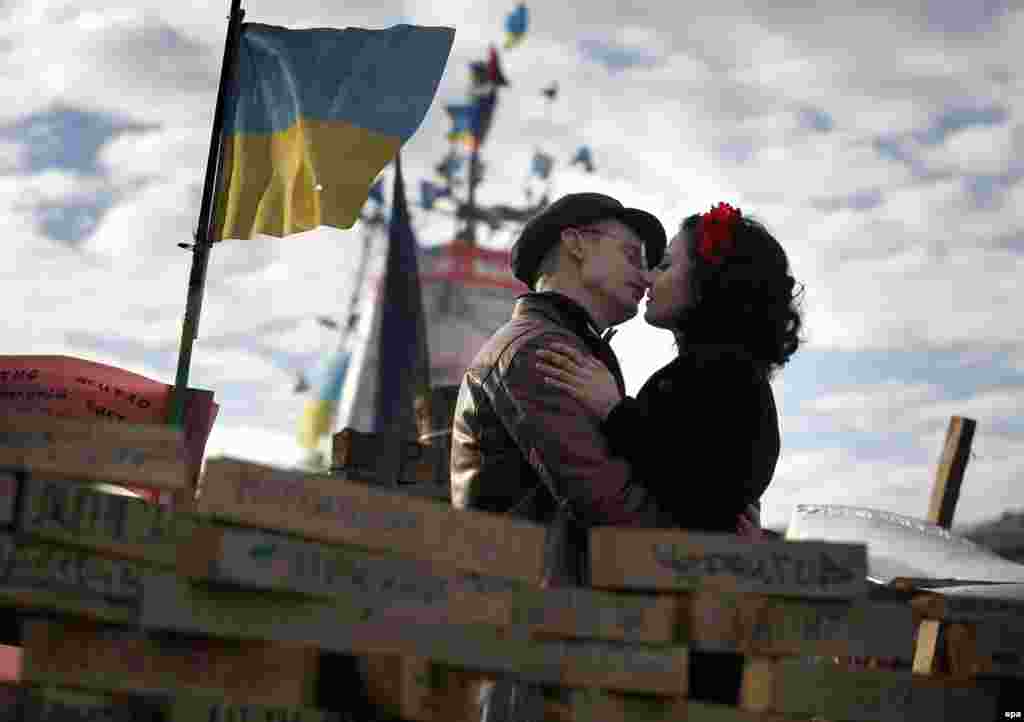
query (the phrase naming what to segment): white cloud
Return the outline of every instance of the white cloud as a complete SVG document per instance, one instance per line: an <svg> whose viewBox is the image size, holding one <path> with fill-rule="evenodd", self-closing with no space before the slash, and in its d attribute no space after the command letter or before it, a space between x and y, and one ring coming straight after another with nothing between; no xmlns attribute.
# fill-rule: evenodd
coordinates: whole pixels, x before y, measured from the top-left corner
<svg viewBox="0 0 1024 722"><path fill-rule="evenodd" d="M801 8L723 0L697 13L670 4L641 6L603 2L531 6L532 26L523 46L502 56L511 85L503 95L484 155L489 179L479 195L484 202L520 202L531 153L539 146L559 158L552 191L601 190L656 212L671 234L683 216L725 199L763 220L785 245L797 278L806 284L806 331L812 349L972 350L983 358L971 371L981 378L996 363L983 357L1000 352L1024 370L1020 286L1023 184L993 188L987 205L970 190L970 177L1020 170L1024 84L1016 60L1024 35L1024 10L1008 11L987 25L967 5L955 16L937 17L910 3L825 3L811 16ZM189 241L197 220L226 25L227 4L185 3L22 0L4 5L0 30L0 128L54 105L116 115L148 127L121 135L100 148L98 176L58 169L25 175L29 139L4 136L0 149L0 211L7 263L0 265L0 297L15 310L5 328L4 353L66 353L95 358L169 381L180 335L190 257L176 243ZM344 315L361 239L358 229L220 244L213 248L194 362L194 381L216 389L225 406L210 449L276 464L299 459L293 428L302 409L287 365L325 346L323 334L308 319L315 314ZM1022 416L1018 389L980 388L959 401L942 387L877 380L876 384L827 389L799 415L783 418L784 432L830 420L847 429L906 428L920 448L938 448L949 414L977 415L979 431L961 512L979 515L1022 500L1015 484L1020 455L1012 424ZM446 147L444 104L465 98L469 61L483 58L490 41L500 45L508 2L347 3L343 9L314 0L249 0L246 20L281 25L385 27L402 21L456 26L456 44L431 112L403 153L410 196ZM933 469L893 460L863 463L851 452L828 448L785 455L767 505L780 509L798 499L867 504L913 514L925 506ZM673 355L672 338L636 320L626 325L615 341L631 390ZM108 196L114 204L76 252L42 236L41 212ZM1005 124L963 128L932 147L915 141L951 109L1005 108ZM613 72L579 48L582 37L657 59ZM455 222L417 212L416 229L425 245L450 240ZM595 176L563 168L572 152L584 142L592 146L599 169ZM780 397L808 397L805 380L786 373L775 385ZM896 140L913 163L878 152L878 138ZM562 90L549 107L539 90L556 79ZM983 431L998 419L1000 436ZM952 17L971 32L949 29Z"/></svg>
<svg viewBox="0 0 1024 722"><path fill-rule="evenodd" d="M926 515L932 472L927 466L883 461L866 462L855 457L849 451L839 448L829 448L818 451L787 452L781 456L773 481L762 498L762 520L764 525L775 528L784 528L788 525L793 507L801 503L824 503L871 507L922 518Z"/></svg>
<svg viewBox="0 0 1024 722"><path fill-rule="evenodd" d="M1024 126L1007 123L996 126L969 127L951 134L943 144L923 154L925 162L936 170L981 175L998 175L1009 171L1012 164L1021 162L1021 153L1024 149Z"/></svg>

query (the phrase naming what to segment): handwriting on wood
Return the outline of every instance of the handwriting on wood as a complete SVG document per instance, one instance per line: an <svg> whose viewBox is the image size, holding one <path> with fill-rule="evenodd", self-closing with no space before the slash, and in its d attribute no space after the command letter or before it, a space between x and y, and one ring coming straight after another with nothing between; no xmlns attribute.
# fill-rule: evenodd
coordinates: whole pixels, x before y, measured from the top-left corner
<svg viewBox="0 0 1024 722"><path fill-rule="evenodd" d="M915 626L911 609L905 604L859 600L806 600L773 596L709 591L697 591L684 602L688 624L681 625L690 632L690 638L684 640L702 648L735 651L749 655L860 656L895 658L908 663L913 659Z"/></svg>
<svg viewBox="0 0 1024 722"><path fill-rule="evenodd" d="M308 707L269 705L237 702L233 703L182 695L175 698L170 704L171 712L167 722L343 722L340 714Z"/></svg>
<svg viewBox="0 0 1024 722"><path fill-rule="evenodd" d="M264 705L253 703L234 703L208 696L180 693L172 695L156 694L99 693L61 687L25 687L15 689L24 715L13 719L46 722L307 722L342 722L339 713L298 706ZM5 720L0 710L0 720Z"/></svg>
<svg viewBox="0 0 1024 722"><path fill-rule="evenodd" d="M38 684L51 684L101 690L174 693L180 691L208 694L228 700L287 705L307 705L313 702L317 669L316 650L259 641L234 641L211 639L182 639L151 637L134 627L110 626L80 621L53 621L30 619L23 624L23 680Z"/></svg>
<svg viewBox="0 0 1024 722"><path fill-rule="evenodd" d="M22 720L37 720L41 722L81 722L95 720L105 722L168 722L167 712L160 700L136 695L121 695L116 698L107 694L60 687L26 687L20 689Z"/></svg>
<svg viewBox="0 0 1024 722"><path fill-rule="evenodd" d="M672 598L647 595L622 595L579 588L536 589L513 580L455 571L423 561L367 552L357 549L295 540L267 532L210 527L183 543L179 551L179 573L259 589L271 589L353 599L373 610L374 616L396 614L414 623L455 623L521 627L535 633L644 642L671 642L677 605Z"/></svg>
<svg viewBox="0 0 1024 722"><path fill-rule="evenodd" d="M767 594L781 594L815 598L856 598L866 595L867 558L865 545L818 542L767 541L752 544L732 535L598 527L591 530L591 577L593 586L604 588L687 590L710 588Z"/></svg>
<svg viewBox="0 0 1024 722"><path fill-rule="evenodd" d="M143 425L73 419L64 419L4 413L0 418L0 466L22 468L37 474L52 474L74 479L114 483L138 484L171 490L185 488L187 479L183 434L179 430L163 425Z"/></svg>
<svg viewBox="0 0 1024 722"><path fill-rule="evenodd" d="M303 598L199 587L171 575L151 575L146 578L141 623L146 627L236 638L263 639L304 644L326 650L359 654L393 654L425 657L446 663L491 672L509 672L531 681L572 686L597 685L617 689L665 694L684 694L685 679L676 673L685 668L685 648L664 646L618 645L609 642L532 640L524 636L504 634L500 629L483 625L397 624L389 619L364 618L365 611L341 598L328 602Z"/></svg>
<svg viewBox="0 0 1024 722"><path fill-rule="evenodd" d="M17 529L26 534L71 545L94 548L120 556L167 565L175 565L178 543L192 536L199 522L195 517L128 496L100 492L85 485L63 480L30 477L25 482Z"/></svg>
<svg viewBox="0 0 1024 722"><path fill-rule="evenodd" d="M0 599L17 606L68 611L110 621L134 621L138 617L142 593L142 577L152 568L140 562L106 558L89 551L50 544L17 540L9 533L0 535Z"/></svg>
<svg viewBox="0 0 1024 722"><path fill-rule="evenodd" d="M535 582L541 573L545 532L542 526L493 514L457 510L436 503L327 476L307 474L226 459L211 459L207 464L197 508L199 512L245 524L292 532L320 541L358 545L372 549L384 550L469 571Z"/></svg>

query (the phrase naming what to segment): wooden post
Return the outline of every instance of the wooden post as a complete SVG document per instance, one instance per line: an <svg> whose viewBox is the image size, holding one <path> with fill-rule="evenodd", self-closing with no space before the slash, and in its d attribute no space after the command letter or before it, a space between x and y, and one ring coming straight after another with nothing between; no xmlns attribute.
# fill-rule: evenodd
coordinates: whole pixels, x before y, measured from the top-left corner
<svg viewBox="0 0 1024 722"><path fill-rule="evenodd" d="M968 460L976 423L973 419L953 415L950 421L933 488L927 517L927 521L947 529L951 527L955 509Z"/></svg>
<svg viewBox="0 0 1024 722"><path fill-rule="evenodd" d="M946 529L951 527L955 509L967 463L976 423L973 419L953 415L950 421L942 453L939 461L926 520ZM948 661L943 652L946 645L946 624L936 620L923 620L918 629L913 666L914 673L929 675L938 674L947 669Z"/></svg>

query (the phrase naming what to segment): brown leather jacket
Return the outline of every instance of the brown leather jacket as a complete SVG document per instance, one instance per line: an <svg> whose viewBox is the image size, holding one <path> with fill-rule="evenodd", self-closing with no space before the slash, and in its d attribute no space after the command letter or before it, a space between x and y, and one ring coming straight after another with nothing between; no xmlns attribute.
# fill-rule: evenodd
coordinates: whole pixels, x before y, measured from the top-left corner
<svg viewBox="0 0 1024 722"><path fill-rule="evenodd" d="M632 480L630 466L622 457L612 457L597 420L569 394L546 384L535 367L536 351L556 340L602 360L612 371L624 393L621 371L610 347L598 334L583 307L559 293L528 293L517 300L510 320L484 345L464 375L454 413L451 464L451 490L453 506L511 514L545 524L553 519L559 508L581 528L599 525L665 526L666 518L646 489Z"/></svg>

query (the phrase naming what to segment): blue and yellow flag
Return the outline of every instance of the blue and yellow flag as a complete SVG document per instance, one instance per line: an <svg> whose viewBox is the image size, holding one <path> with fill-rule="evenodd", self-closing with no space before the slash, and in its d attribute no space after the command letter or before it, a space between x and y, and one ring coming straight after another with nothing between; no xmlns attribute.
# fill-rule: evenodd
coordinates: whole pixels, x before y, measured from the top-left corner
<svg viewBox="0 0 1024 722"><path fill-rule="evenodd" d="M506 37L505 48L508 49L515 47L521 42L527 30L528 24L528 10L525 3L519 3L515 9L506 17Z"/></svg>
<svg viewBox="0 0 1024 722"><path fill-rule="evenodd" d="M240 39L235 86L226 103L221 185L213 239L249 238L258 233L283 236L324 225L351 228L366 200L372 181L420 125L435 95L455 35L452 28L399 25L382 31L355 28L294 30L268 25L244 24Z"/></svg>
<svg viewBox="0 0 1024 722"><path fill-rule="evenodd" d="M318 379L316 395L306 401L300 422L298 436L299 444L309 450L316 449L322 437L332 432L342 390L350 360L350 354L347 349L337 348L326 360L326 365L321 369L322 377Z"/></svg>

